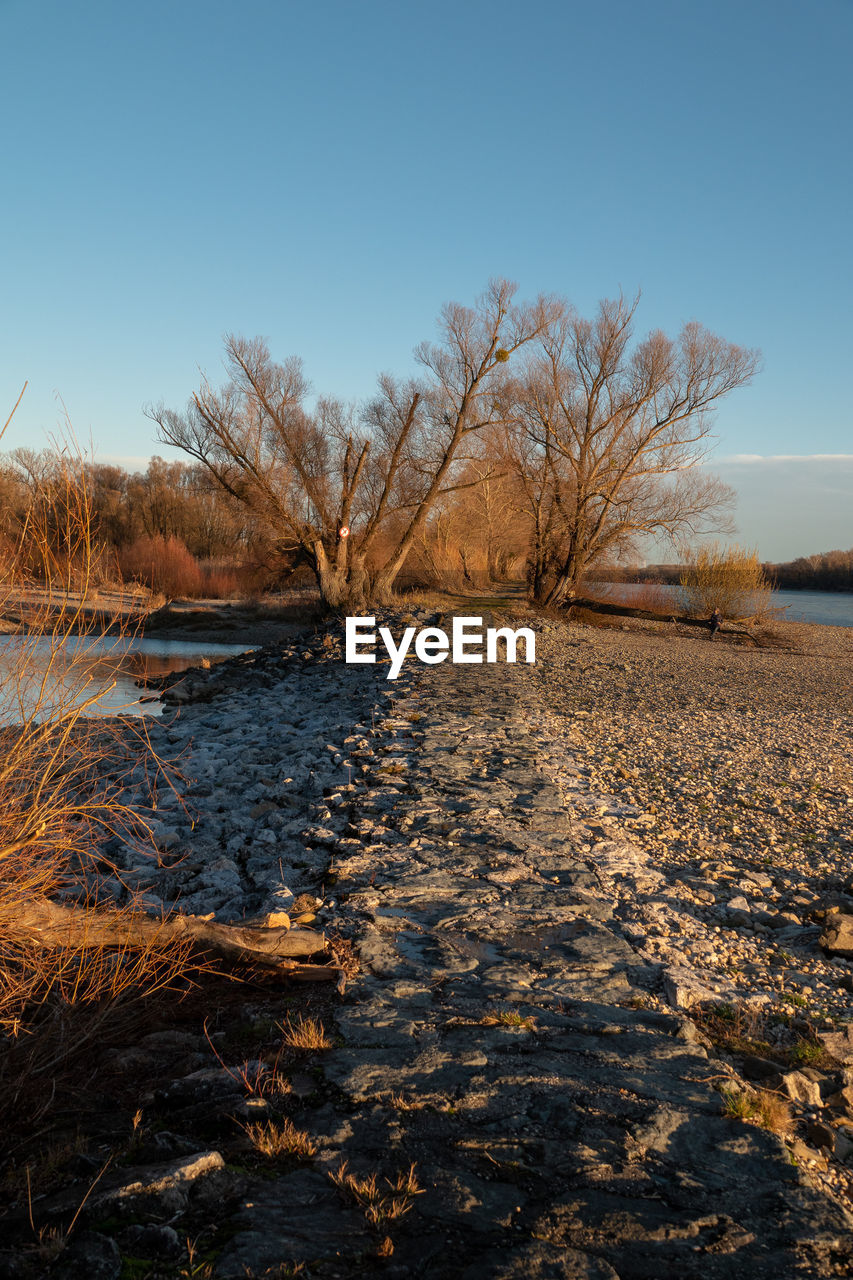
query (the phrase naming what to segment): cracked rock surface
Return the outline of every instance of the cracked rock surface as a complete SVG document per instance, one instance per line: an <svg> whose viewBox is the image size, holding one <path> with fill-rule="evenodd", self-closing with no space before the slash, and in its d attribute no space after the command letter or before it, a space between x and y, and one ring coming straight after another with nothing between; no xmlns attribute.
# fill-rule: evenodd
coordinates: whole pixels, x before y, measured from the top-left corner
<svg viewBox="0 0 853 1280"><path fill-rule="evenodd" d="M706 1276L836 1274L853 1241L850 1218L838 1204L808 1183L777 1136L723 1116L715 1083L722 1073L691 1024L675 1014L642 1007L659 974L628 942L614 912L613 871L570 833L575 815L552 780L514 668L445 667L409 670L394 689L384 751L385 786L368 791L358 807L365 829L337 843L333 865L348 916L357 919L364 974L337 1019L344 1045L325 1062L324 1074L351 1107L350 1135L338 1153L360 1164L415 1160L426 1191L412 1211L429 1224L426 1243L399 1247L388 1267L396 1275Z"/></svg>
<svg viewBox="0 0 853 1280"><path fill-rule="evenodd" d="M599 728L572 739L585 683L575 663L606 651L574 627L542 635L538 668L407 664L397 682L387 682L384 666L346 668L337 635L225 664L183 696L179 718L154 730L184 753L182 804L160 803L161 866L140 865L152 903L174 902L230 920L313 894L318 920L351 939L361 971L324 1017L334 1045L300 1061L288 1059L279 1091L242 1089L241 1081L274 1074L262 1056L244 1064L196 1035L164 1031L125 1051L172 1055L174 1078L144 1101L159 1120L141 1143L142 1163L107 1176L65 1261L77 1273L118 1277L127 1256L148 1257L152 1277L182 1275L177 1243L213 1218L208 1274L223 1280L288 1274L470 1280L623 1280L838 1277L849 1275L853 1222L838 1195L777 1134L724 1113L720 1087L737 1092L744 1082L684 1011L698 998L721 999L724 979L713 964L699 965L684 918L705 924L700 882L682 899L670 887L684 860L666 861L646 838L642 792L622 793L594 754L607 744ZM309 1139L311 1150L260 1167L234 1146L243 1124L284 1117ZM825 1123L824 1086L804 1068L786 1073L814 1145L839 1141L837 1128ZM754 934L750 890L739 888L747 908L727 906L725 928ZM842 1101L849 1035L840 1022L833 1085Z"/></svg>

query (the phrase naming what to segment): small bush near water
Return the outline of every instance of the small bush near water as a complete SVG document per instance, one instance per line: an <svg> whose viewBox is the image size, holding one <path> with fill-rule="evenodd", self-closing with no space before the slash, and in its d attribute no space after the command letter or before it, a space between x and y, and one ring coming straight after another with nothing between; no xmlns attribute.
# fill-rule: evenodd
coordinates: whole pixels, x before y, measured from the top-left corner
<svg viewBox="0 0 853 1280"><path fill-rule="evenodd" d="M772 587L765 574L756 550L737 546L723 547L716 542L701 548L680 580L686 612L696 617L710 616L716 608L727 618L765 617L769 614Z"/></svg>

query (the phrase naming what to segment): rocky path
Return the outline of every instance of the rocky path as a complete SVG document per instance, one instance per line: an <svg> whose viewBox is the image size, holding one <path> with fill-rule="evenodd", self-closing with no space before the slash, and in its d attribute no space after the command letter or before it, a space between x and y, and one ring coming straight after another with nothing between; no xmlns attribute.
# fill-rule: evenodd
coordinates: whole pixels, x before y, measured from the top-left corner
<svg viewBox="0 0 853 1280"><path fill-rule="evenodd" d="M182 1238L213 1217L206 1274L224 1280L251 1277L422 1277L426 1280L638 1280L849 1275L853 1222L837 1201L815 1185L776 1134L723 1113L721 1088L736 1096L740 1080L684 1015L661 1006L661 967L625 927L624 900L658 882L641 849L598 837L582 809L590 788L571 766L565 743L531 695L522 668L407 665L396 683L340 665L337 640L280 663L269 655L247 662L235 723L216 702L192 704L167 734L188 750L189 798L201 806L195 859L159 869L148 890L166 903L176 891L225 916L235 900L248 912L309 888L324 902L317 916L352 939L362 972L325 1017L335 1043L288 1068L278 1092L245 1090L245 1074L221 1047L218 1062L193 1040L185 1074L145 1100L163 1130L148 1141L171 1160L107 1177L88 1203L90 1235L54 1275L88 1276L100 1248L107 1276L117 1277L135 1239L137 1255L152 1256L151 1236ZM263 1167L235 1153L234 1133L249 1118L264 1124L290 1123L308 1144ZM159 834L176 853L193 844L179 808ZM132 1273L152 1277L194 1274L164 1261ZM218 777L227 756L234 779Z"/></svg>
<svg viewBox="0 0 853 1280"><path fill-rule="evenodd" d="M364 799L355 831L337 846L334 865L348 916L360 918L359 947L366 972L337 1018L344 1043L324 1064L324 1078L339 1090L346 1125L327 1134L324 1160L346 1159L361 1172L415 1165L423 1188L383 1274L468 1277L621 1277L844 1274L852 1240L850 1220L832 1201L808 1186L777 1136L722 1116L718 1085L726 1070L707 1055L690 1022L637 1007L658 976L629 946L612 914L612 899L593 859L578 851L563 798L539 767L540 745L518 700L518 683L507 668L441 668L408 673L406 692L397 687L382 766L389 781ZM287 1232L261 1257L247 1257L239 1234L220 1266L224 1276L242 1262L271 1262L287 1253L308 1261L312 1246Z"/></svg>

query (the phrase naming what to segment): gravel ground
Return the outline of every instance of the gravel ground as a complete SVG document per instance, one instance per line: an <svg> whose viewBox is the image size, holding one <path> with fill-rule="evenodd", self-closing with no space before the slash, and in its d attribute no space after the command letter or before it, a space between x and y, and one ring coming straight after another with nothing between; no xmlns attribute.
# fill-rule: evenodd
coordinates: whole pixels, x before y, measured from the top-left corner
<svg viewBox="0 0 853 1280"><path fill-rule="evenodd" d="M600 875L613 894L626 937L643 957L658 964L660 979L651 999L684 1008L716 1002L747 1024L752 1040L783 1049L804 1033L816 1042L811 1059L805 1051L802 1070L813 1086L800 1085L794 1108L801 1120L817 1125L829 1121L832 1132L808 1130L810 1141L846 1163L853 1153L853 1074L848 1063L842 1079L823 1075L819 1044L853 1019L853 961L829 955L819 945L825 911L853 912L853 629L778 625L777 632L788 648L758 649L729 636L710 644L707 632L684 633L674 626L633 622L613 628L543 623L537 642L537 664L516 668L527 685L526 714L539 733L545 769L561 787ZM830 1175L850 1193L850 1175L831 1158ZM783 1087L796 1095L797 1082Z"/></svg>

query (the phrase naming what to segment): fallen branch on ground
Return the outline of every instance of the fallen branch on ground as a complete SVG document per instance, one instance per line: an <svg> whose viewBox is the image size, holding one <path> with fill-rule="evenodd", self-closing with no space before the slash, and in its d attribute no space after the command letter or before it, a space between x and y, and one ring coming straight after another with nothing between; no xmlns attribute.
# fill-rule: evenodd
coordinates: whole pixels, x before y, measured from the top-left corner
<svg viewBox="0 0 853 1280"><path fill-rule="evenodd" d="M177 914L158 919L141 912L123 911L100 911L59 904L45 898L21 903L14 917L4 920L4 935L13 941L46 948L63 947L111 947L132 951L161 946L165 949L176 942L188 942L195 951L232 963L257 966L300 979L339 979L339 967L333 964L303 963L312 957L327 953L325 935L309 929L267 928L216 923L211 918Z"/></svg>

